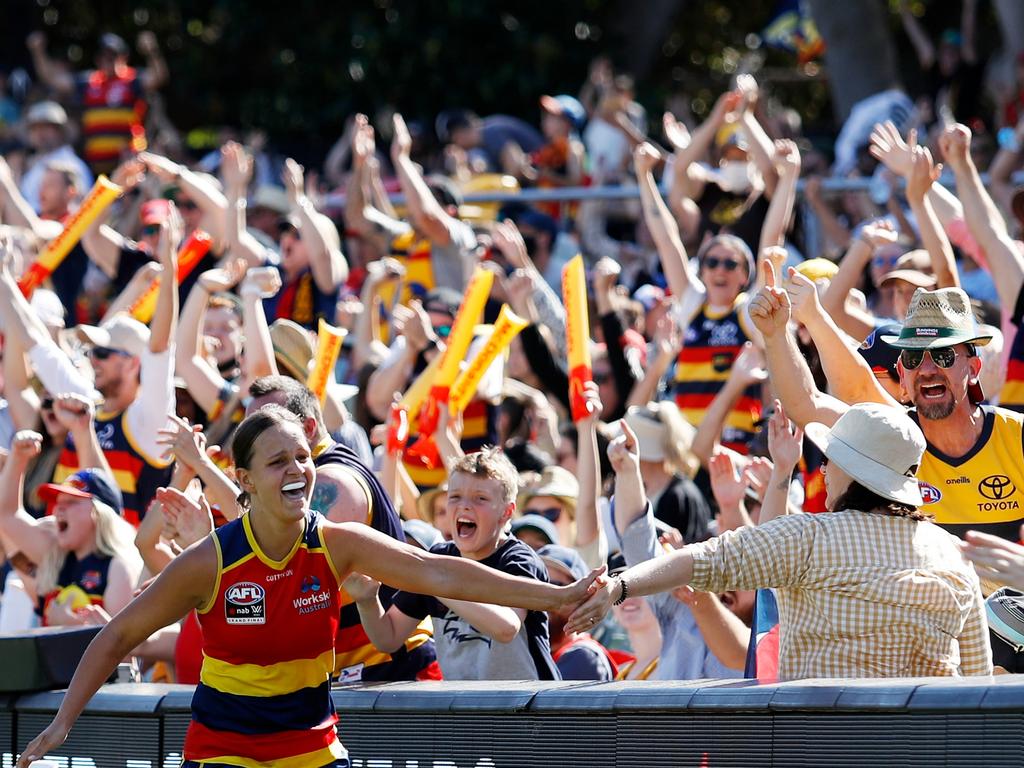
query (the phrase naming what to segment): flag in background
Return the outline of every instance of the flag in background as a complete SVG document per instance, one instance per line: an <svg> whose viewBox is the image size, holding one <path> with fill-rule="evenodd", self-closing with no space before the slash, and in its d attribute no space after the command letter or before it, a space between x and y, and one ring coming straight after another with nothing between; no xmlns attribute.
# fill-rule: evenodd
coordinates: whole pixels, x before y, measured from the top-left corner
<svg viewBox="0 0 1024 768"><path fill-rule="evenodd" d="M775 15L763 31L762 36L767 46L796 53L799 62L803 64L820 56L824 50L824 42L820 36L816 26L804 0L780 0Z"/></svg>

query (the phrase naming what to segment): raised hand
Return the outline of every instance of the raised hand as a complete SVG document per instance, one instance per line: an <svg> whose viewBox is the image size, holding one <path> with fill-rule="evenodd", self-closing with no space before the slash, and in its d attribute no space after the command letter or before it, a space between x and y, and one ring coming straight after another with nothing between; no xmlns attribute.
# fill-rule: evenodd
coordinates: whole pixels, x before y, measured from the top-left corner
<svg viewBox="0 0 1024 768"><path fill-rule="evenodd" d="M776 140L774 144L774 162L776 169L780 176L790 176L794 177L799 176L801 165L801 156L798 147L794 141L787 139Z"/></svg>
<svg viewBox="0 0 1024 768"><path fill-rule="evenodd" d="M151 152L143 152L138 155L138 160L143 163L148 171L154 173L164 184L170 184L174 182L181 173L181 166L168 158Z"/></svg>
<svg viewBox="0 0 1024 768"><path fill-rule="evenodd" d="M111 181L126 191L134 189L144 178L146 169L145 165L136 158L130 158L117 166L111 175Z"/></svg>
<svg viewBox="0 0 1024 768"><path fill-rule="evenodd" d="M393 138L391 150L392 156L396 160L403 157L409 157L412 145L412 141L411 136L405 121L401 114L396 112L393 116Z"/></svg>
<svg viewBox="0 0 1024 768"><path fill-rule="evenodd" d="M283 179L288 197L292 206L297 205L298 201L304 194L304 169L298 162L289 157L284 163L283 174Z"/></svg>
<svg viewBox="0 0 1024 768"><path fill-rule="evenodd" d="M933 163L932 157L928 148L918 146L913 149L911 172L907 175L906 196L910 202L920 202L924 200L933 185L941 175L943 165Z"/></svg>
<svg viewBox="0 0 1024 768"><path fill-rule="evenodd" d="M737 91L741 94L741 100L736 110L740 112L753 110L760 95L759 86L755 78L749 73L737 75L736 82Z"/></svg>
<svg viewBox="0 0 1024 768"><path fill-rule="evenodd" d="M42 438L41 434L32 430L20 430L15 434L11 444L9 456L9 460L16 461L23 465L27 463L41 452Z"/></svg>
<svg viewBox="0 0 1024 768"><path fill-rule="evenodd" d="M768 459L763 457L754 457L743 471L743 475L744 479L760 500L763 500L774 466L772 462Z"/></svg>
<svg viewBox="0 0 1024 768"><path fill-rule="evenodd" d="M650 173L661 159L661 154L653 145L648 142L644 142L636 147L633 154L634 166L637 174Z"/></svg>
<svg viewBox="0 0 1024 768"><path fill-rule="evenodd" d="M884 219L876 219L862 226L860 233L860 237L866 240L876 249L885 246L894 244L898 241L899 235L892 222Z"/></svg>
<svg viewBox="0 0 1024 768"><path fill-rule="evenodd" d="M404 277L406 272L405 267L396 259L392 257L385 257L371 262L367 266L367 281L371 282L374 286L390 282L393 283L398 281Z"/></svg>
<svg viewBox="0 0 1024 768"><path fill-rule="evenodd" d="M652 339L659 355L675 355L681 349L682 335L678 325L671 312L666 312L658 321L655 327Z"/></svg>
<svg viewBox="0 0 1024 768"><path fill-rule="evenodd" d="M726 451L720 451L711 457L708 463L708 470L711 487L715 499L722 509L735 509L743 499L749 483L742 475L735 463L732 452Z"/></svg>
<svg viewBox="0 0 1024 768"><path fill-rule="evenodd" d="M690 133L686 126L680 121L670 112L666 111L663 115L663 131L666 138L675 150L682 150L689 146L691 139Z"/></svg>
<svg viewBox="0 0 1024 768"><path fill-rule="evenodd" d="M639 451L637 438L625 420L620 423L622 433L610 442L607 451L609 461L616 474L639 471Z"/></svg>
<svg viewBox="0 0 1024 768"><path fill-rule="evenodd" d="M756 346L749 341L744 343L740 353L735 359L730 370L730 377L736 380L744 387L763 382L768 379L768 373L763 352Z"/></svg>
<svg viewBox="0 0 1024 768"><path fill-rule="evenodd" d="M143 30L137 35L136 45L140 54L147 57L158 51L158 44L156 36L151 30Z"/></svg>
<svg viewBox="0 0 1024 768"><path fill-rule="evenodd" d="M939 137L939 146L945 161L955 170L966 168L970 161L970 151L972 135L970 129L965 125L958 123L946 128Z"/></svg>
<svg viewBox="0 0 1024 768"><path fill-rule="evenodd" d="M272 267L259 267L245 271L245 261L240 259L244 275L240 292L243 297L252 293L262 298L269 298L275 296L281 288L282 284L280 272Z"/></svg>
<svg viewBox="0 0 1024 768"><path fill-rule="evenodd" d="M422 350L428 347L434 335L429 317L423 308L420 300L412 300L408 306L400 305L395 308L392 317L392 327L396 334L403 335L412 349Z"/></svg>
<svg viewBox="0 0 1024 768"><path fill-rule="evenodd" d="M780 401L774 400L774 412L769 421L768 445L770 454L777 470L790 475L801 457L803 434L803 430L790 422L786 416Z"/></svg>
<svg viewBox="0 0 1024 768"><path fill-rule="evenodd" d="M790 266L789 271L789 279L787 283L787 291L791 305L791 312L794 319L805 325L823 313L820 303L817 285L804 275Z"/></svg>
<svg viewBox="0 0 1024 768"><path fill-rule="evenodd" d="M170 279L174 279L177 271L177 253L184 235L184 223L180 213L174 203L170 202L168 206L168 215L160 225L160 233L157 248L157 254L161 265Z"/></svg>
<svg viewBox="0 0 1024 768"><path fill-rule="evenodd" d="M766 258L761 260L762 277L764 285L752 298L749 305L749 314L756 327L765 339L771 339L780 332L785 332L791 315L791 307L788 295L778 284L775 268L771 261Z"/></svg>
<svg viewBox="0 0 1024 768"><path fill-rule="evenodd" d="M511 266L517 269L530 269L533 265L524 240L516 224L510 218L500 222L496 222L491 231L493 245L499 250Z"/></svg>
<svg viewBox="0 0 1024 768"><path fill-rule="evenodd" d="M197 500L174 488L159 488L156 494L157 500L161 502L164 516L177 533L173 540L184 549L208 536L213 531L213 521L211 509L204 495L200 493Z"/></svg>
<svg viewBox="0 0 1024 768"><path fill-rule="evenodd" d="M901 176L906 176L910 173L912 165L912 150L917 144L917 134L916 129L911 129L905 142L895 125L890 121L875 125L870 137L869 153L891 171Z"/></svg>
<svg viewBox="0 0 1024 768"><path fill-rule="evenodd" d="M231 259L223 268L215 268L202 272L198 279L199 284L210 294L227 292L231 290L242 278L246 271L246 263L244 258Z"/></svg>
<svg viewBox="0 0 1024 768"><path fill-rule="evenodd" d="M166 448L165 458L172 458L190 468L193 472L197 472L208 458L206 451L207 441L200 425L192 425L186 420L176 415L170 414L171 425L159 430L158 443Z"/></svg>
<svg viewBox="0 0 1024 768"><path fill-rule="evenodd" d="M592 281L594 293L608 293L613 289L621 272L621 267L616 261L608 257L603 257L595 264L592 274Z"/></svg>
<svg viewBox="0 0 1024 768"><path fill-rule="evenodd" d="M66 393L54 397L53 404L53 413L58 422L73 434L79 433L84 430L92 429L93 421L95 414L95 405L90 399L78 394Z"/></svg>
<svg viewBox="0 0 1024 768"><path fill-rule="evenodd" d="M352 149L353 163L356 168L360 168L370 159L374 157L376 150L374 129L369 123L368 118L363 114L356 114L354 124L354 129L352 133Z"/></svg>
<svg viewBox="0 0 1024 768"><path fill-rule="evenodd" d="M253 164L252 157L248 154L243 146L230 140L221 149L222 164L221 169L225 184L229 188L240 192L245 190L251 180L253 172Z"/></svg>
<svg viewBox="0 0 1024 768"><path fill-rule="evenodd" d="M588 416L587 419L595 419L601 414L603 407L599 392L599 386L593 381L585 383L582 394ZM532 399L531 403L535 410L542 408L549 409L550 407L546 399L542 397Z"/></svg>

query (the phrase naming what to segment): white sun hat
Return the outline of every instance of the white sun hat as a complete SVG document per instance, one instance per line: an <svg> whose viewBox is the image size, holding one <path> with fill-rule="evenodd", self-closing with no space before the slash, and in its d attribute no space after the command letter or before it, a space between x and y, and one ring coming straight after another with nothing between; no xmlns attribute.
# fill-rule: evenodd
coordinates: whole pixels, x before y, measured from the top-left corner
<svg viewBox="0 0 1024 768"><path fill-rule="evenodd" d="M923 500L916 476L927 443L919 428L903 409L872 403L862 403L853 406L839 418L831 429L820 423L808 423L804 432L824 453L830 463L834 463L854 480L880 496L893 501L914 506L922 506Z"/></svg>

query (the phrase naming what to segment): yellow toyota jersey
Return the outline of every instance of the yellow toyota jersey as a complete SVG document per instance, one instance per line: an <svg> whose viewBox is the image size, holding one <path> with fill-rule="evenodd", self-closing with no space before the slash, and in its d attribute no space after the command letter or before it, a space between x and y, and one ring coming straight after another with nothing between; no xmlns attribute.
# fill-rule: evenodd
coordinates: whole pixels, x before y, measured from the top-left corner
<svg viewBox="0 0 1024 768"><path fill-rule="evenodd" d="M982 433L974 447L964 456L957 458L946 456L929 445L924 455L918 476L925 501L924 510L934 514L936 523L951 533L961 537L970 529L982 531L1014 541L1019 541L1021 525L1024 521L1024 444L1022 438L1024 415L1015 412L989 406L982 406L985 417Z"/></svg>

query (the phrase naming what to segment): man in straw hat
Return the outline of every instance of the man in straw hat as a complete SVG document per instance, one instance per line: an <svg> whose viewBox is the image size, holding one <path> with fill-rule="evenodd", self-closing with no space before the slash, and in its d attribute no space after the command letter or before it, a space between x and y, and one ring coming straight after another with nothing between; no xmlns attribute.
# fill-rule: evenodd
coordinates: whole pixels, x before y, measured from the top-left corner
<svg viewBox="0 0 1024 768"><path fill-rule="evenodd" d="M961 537L972 528L1015 541L1024 518L1020 503L1024 500L1024 415L986 404L979 380L982 365L976 350L992 338L978 331L967 295L956 287L932 291L917 289L910 303L904 327L897 336L882 336L882 341L901 351L897 367L901 386L912 406L910 416L921 426L927 445L918 473L926 511L946 530ZM822 356L837 398L818 391L785 328L791 312L790 294L776 283L774 272L766 263L766 286L752 302L751 316L764 337L770 373L784 406L798 425L813 421L833 424L855 402L869 401L896 406L896 401L883 390L864 362L851 352L837 375ZM790 272L790 293L801 293L801 277ZM997 658L997 663L1011 670L1017 669L1021 659Z"/></svg>
<svg viewBox="0 0 1024 768"><path fill-rule="evenodd" d="M903 409L872 403L850 407L830 429L821 423L809 423L805 432L826 455L827 508L831 514L782 516L757 527L745 527L634 566L617 577L604 580L602 587L571 615L568 630L588 629L614 604L630 596L657 594L685 584L709 592L770 587L777 589L781 627L778 674L781 679L829 677L971 676L993 673L984 603L976 574L961 554L957 539L930 522L921 508L923 500L915 475L925 449L925 436ZM617 483L615 504L622 511L647 507L641 484ZM775 433L775 440L795 442L800 439L787 426ZM773 517L771 506L785 504L784 497L765 498L765 517ZM629 436L623 435L608 450L623 450Z"/></svg>

